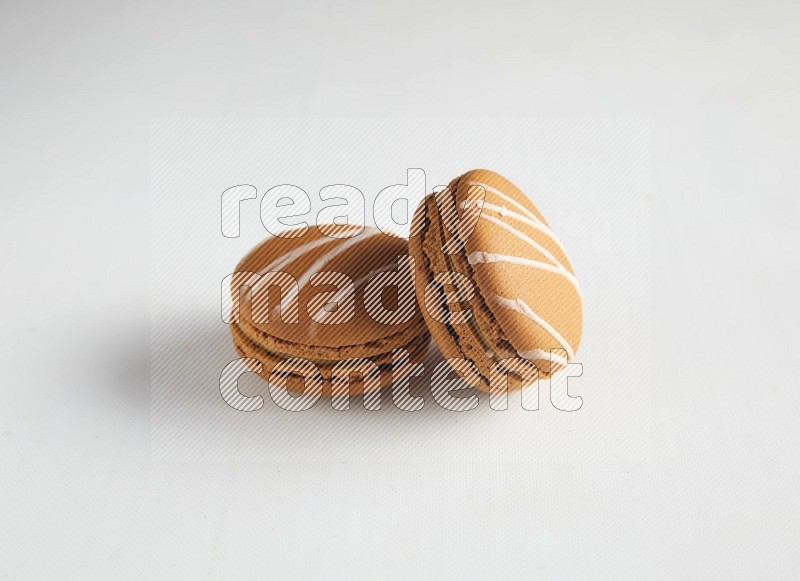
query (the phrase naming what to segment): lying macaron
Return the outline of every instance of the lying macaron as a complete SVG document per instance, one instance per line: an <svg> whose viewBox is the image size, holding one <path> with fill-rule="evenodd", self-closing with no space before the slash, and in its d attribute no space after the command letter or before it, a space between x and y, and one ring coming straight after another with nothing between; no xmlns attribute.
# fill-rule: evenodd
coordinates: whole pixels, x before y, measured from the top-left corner
<svg viewBox="0 0 800 581"><path fill-rule="evenodd" d="M527 365L528 371L520 374L516 387L521 387L562 368L575 357L582 335L582 298L572 265L563 246L538 210L520 190L501 175L488 170L472 170L455 179L442 191L428 195L416 210L409 247L416 264L416 292L427 324L442 354L453 362L454 369L476 387L489 392L493 377L508 370L520 370L519 364Z"/></svg>
<svg viewBox="0 0 800 581"><path fill-rule="evenodd" d="M419 360L427 348L429 335L416 302L406 240L385 234L376 229L353 226L321 225L290 231L263 241L241 260L231 278L232 309L230 326L235 347L241 357L247 358L252 369L268 380L273 372L288 377L287 389L296 393L304 390L303 378L318 369L324 382L323 393L330 396L332 382L347 385L351 394L375 391L392 383L393 350L406 350L411 361Z"/></svg>

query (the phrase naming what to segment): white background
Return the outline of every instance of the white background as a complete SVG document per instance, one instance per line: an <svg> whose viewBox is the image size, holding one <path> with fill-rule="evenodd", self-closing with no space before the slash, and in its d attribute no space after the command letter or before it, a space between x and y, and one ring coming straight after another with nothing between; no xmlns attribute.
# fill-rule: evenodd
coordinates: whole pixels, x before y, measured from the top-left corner
<svg viewBox="0 0 800 581"><path fill-rule="evenodd" d="M123 6L101 3L4 3L0 20L0 163L2 167L2 298L6 306L0 348L4 374L0 410L0 578L519 578L794 578L800 564L800 481L797 360L798 230L798 32L800 12L792 2L712 2L405 3L399 4L139 2ZM569 433L547 432L547 447L532 441L525 461L306 460L271 462L163 463L150 461L149 360L150 277L149 136L153 117L639 117L651 119L651 375L638 454L619 444L628 412L584 424L574 415L582 446L568 446ZM480 426L489 415L464 416ZM618 365L631 363L622 348Z"/></svg>

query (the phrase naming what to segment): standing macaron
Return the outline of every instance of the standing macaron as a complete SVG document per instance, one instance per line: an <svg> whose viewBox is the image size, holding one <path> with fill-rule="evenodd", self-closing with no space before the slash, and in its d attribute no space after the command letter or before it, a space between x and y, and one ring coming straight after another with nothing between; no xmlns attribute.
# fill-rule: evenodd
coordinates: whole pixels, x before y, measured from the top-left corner
<svg viewBox="0 0 800 581"><path fill-rule="evenodd" d="M387 235L376 229L353 226L322 225L288 232L261 242L242 259L230 279L232 302L230 326L236 351L266 380L274 373L290 378L286 388L297 393L304 390L302 379L319 372L324 383L323 393L330 395L332 381L347 386L352 394L378 390L392 382L393 351L403 349L411 361L418 360L427 348L429 336L415 298L406 240Z"/></svg>
<svg viewBox="0 0 800 581"><path fill-rule="evenodd" d="M475 386L487 391L500 369L519 369L519 363L528 364L533 373L528 373L518 385L530 383L534 377L546 377L573 359L580 343L582 331L582 298L572 265L563 246L538 210L520 190L501 175L488 170L472 170L455 179L442 191L428 195L416 210L409 247L416 264L416 292L427 324L442 354L453 362L456 370Z"/></svg>

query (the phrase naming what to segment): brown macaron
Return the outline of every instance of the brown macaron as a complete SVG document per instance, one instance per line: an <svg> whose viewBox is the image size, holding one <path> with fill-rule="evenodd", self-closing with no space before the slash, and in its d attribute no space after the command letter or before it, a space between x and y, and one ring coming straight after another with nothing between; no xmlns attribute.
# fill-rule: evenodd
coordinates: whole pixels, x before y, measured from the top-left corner
<svg viewBox="0 0 800 581"><path fill-rule="evenodd" d="M494 171L471 170L455 179L442 191L427 196L416 210L409 247L416 264L416 292L427 324L440 350L457 372L475 387L489 392L494 378L513 371L520 380L508 387L521 387L556 371L573 359L580 343L582 331L582 299L572 265L563 247L539 211L515 185Z"/></svg>
<svg viewBox="0 0 800 581"><path fill-rule="evenodd" d="M323 381L323 394L331 395L332 381L345 382L352 394L371 392L387 386L392 382L393 350L407 350L410 361L418 361L428 347L429 335L415 298L407 241L368 227L321 225L289 231L263 241L241 260L231 278L232 309L230 326L236 350L262 378L269 379L273 371L287 379L286 388L294 392L304 391L304 378L318 369Z"/></svg>

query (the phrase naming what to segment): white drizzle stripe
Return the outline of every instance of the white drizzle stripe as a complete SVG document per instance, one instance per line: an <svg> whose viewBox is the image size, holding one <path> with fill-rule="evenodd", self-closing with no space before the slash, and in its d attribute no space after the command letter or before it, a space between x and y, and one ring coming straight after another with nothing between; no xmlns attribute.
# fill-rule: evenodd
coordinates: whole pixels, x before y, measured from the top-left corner
<svg viewBox="0 0 800 581"><path fill-rule="evenodd" d="M486 202L464 200L461 204L461 208L465 208L471 205L499 214L502 218L508 216L529 226L536 229L544 234L556 244L565 256L567 256L566 250L551 229L550 229L541 222L537 220L532 220L520 214L509 210L504 206L499 206Z"/></svg>
<svg viewBox="0 0 800 581"><path fill-rule="evenodd" d="M562 275L573 285L581 301L583 301L582 296L577 279L569 272L562 268L543 262L515 256L490 253L482 251L474 251L467 256L468 263L472 265L477 264L504 263L514 264L532 267Z"/></svg>
<svg viewBox="0 0 800 581"><path fill-rule="evenodd" d="M561 270L566 273L571 274L570 272L555 256L542 246L524 233L514 228L503 221L488 215L482 215L481 218L499 226L508 231L508 232L532 246Z"/></svg>
<svg viewBox="0 0 800 581"><path fill-rule="evenodd" d="M569 363L567 359L551 353L546 352L540 349L533 349L529 350L521 350L517 353L524 358L530 360L545 360L551 362L551 364L565 366Z"/></svg>
<svg viewBox="0 0 800 581"><path fill-rule="evenodd" d="M524 315L535 322L552 336L564 349L567 353L569 361L574 358L574 351L568 342L545 320L533 311L527 303L521 299L513 299L496 295L491 295L491 300L500 306Z"/></svg>
<svg viewBox="0 0 800 581"><path fill-rule="evenodd" d="M310 242L293 249L286 253L280 256L274 261L258 271L258 274L263 274L271 271L278 270L305 254L307 252L325 244L342 240L341 238L335 238L324 236L324 237Z"/></svg>
<svg viewBox="0 0 800 581"><path fill-rule="evenodd" d="M527 215L528 217L541 223L541 220L533 213L511 197L497 189L482 182L468 181L464 185L478 186L502 198L508 202L514 205Z"/></svg>
<svg viewBox="0 0 800 581"><path fill-rule="evenodd" d="M324 236L321 238L307 243L293 249L280 256L264 267L257 271L256 275L251 277L242 284L251 287L251 296L255 297L261 290L267 281L259 276L271 272L279 272L289 264L302 256L306 253L325 244L337 242L341 238L333 238ZM290 318L296 310L292 304L282 295L280 303L282 309ZM272 309L274 311L276 307Z"/></svg>
<svg viewBox="0 0 800 581"><path fill-rule="evenodd" d="M298 279L297 292L307 284L311 276L318 271L329 262L346 251L352 246L369 239L381 233L378 231L365 236L361 235L345 240L339 244L333 249L324 254L305 270L303 274ZM281 302L291 302L296 298L295 293L287 293L286 300Z"/></svg>

